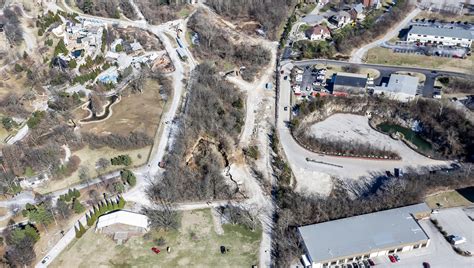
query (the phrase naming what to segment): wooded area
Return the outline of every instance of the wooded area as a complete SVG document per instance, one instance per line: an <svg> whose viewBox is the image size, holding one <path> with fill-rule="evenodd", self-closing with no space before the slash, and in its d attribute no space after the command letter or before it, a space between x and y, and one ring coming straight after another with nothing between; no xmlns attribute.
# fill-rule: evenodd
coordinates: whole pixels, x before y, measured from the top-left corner
<svg viewBox="0 0 474 268"><path fill-rule="evenodd" d="M273 253L276 267L289 267L296 257L303 254L302 243L296 229L299 226L318 223L348 217L409 205L422 202L426 194L442 189L455 189L474 185L474 174L468 172L469 167L456 171L446 172L418 174L410 171L400 178L373 178L379 182L374 184L354 183L350 189L357 189L357 192L349 192L340 181L328 197L310 196L297 193L287 187L280 187L275 191L278 209L273 241L274 249Z"/></svg>
<svg viewBox="0 0 474 268"><path fill-rule="evenodd" d="M218 14L229 17L233 20L242 19L249 19L257 21L267 33L267 37L273 40L277 40L279 37L279 32L283 23L286 22L289 13L296 4L297 0L231 0L233 1L225 0L207 0L206 4L216 11Z"/></svg>
<svg viewBox="0 0 474 268"><path fill-rule="evenodd" d="M249 44L248 40L234 40L226 30L220 27L210 19L204 10L199 10L188 20L188 27L199 34L201 43L197 46L193 46L193 51L198 58L215 61L217 65L222 65L228 62L232 63L234 69L242 67L246 68L242 71L242 78L248 81L252 81L261 69L263 67L268 64L271 58L270 51L260 45L256 45ZM231 71L225 69L221 71Z"/></svg>
<svg viewBox="0 0 474 268"><path fill-rule="evenodd" d="M161 177L154 182L147 192L151 200L166 200L172 202L190 200L206 200L230 198L236 193L229 184L229 180L223 177L222 173L228 161L227 157L231 154L235 147L236 140L242 128L244 113L242 106L238 105L244 98L237 88L216 74L217 70L208 63L204 63L197 66L192 75L190 89L186 101L185 112L179 119L179 127L175 128L175 137L167 152L164 161L165 171Z"/></svg>

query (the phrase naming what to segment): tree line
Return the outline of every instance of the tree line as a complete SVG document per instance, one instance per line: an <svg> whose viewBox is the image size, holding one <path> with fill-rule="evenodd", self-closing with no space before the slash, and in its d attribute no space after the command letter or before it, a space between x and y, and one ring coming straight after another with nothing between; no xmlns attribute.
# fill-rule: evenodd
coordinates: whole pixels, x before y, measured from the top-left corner
<svg viewBox="0 0 474 268"><path fill-rule="evenodd" d="M297 1L293 0L235 0L231 1L223 0L207 0L206 4L216 11L218 14L229 17L234 20L241 19L251 19L256 21L267 31L267 35L270 39L274 40L278 39L278 32L282 23L286 21L289 13L296 4Z"/></svg>
<svg viewBox="0 0 474 268"><path fill-rule="evenodd" d="M351 191L341 182L336 182L336 185L328 197L297 193L288 187L280 186L273 192L277 203L277 210L276 223L274 228L273 253L275 267L289 267L296 257L304 253L301 238L297 232L297 227L305 225L318 223L404 206L422 202L426 195L439 190L455 189L474 185L474 177L467 165L465 168L457 171L432 173L428 172L421 174L409 171L399 178L389 178L385 177L373 178L381 183L371 185L364 182L355 183L349 188L357 188L357 192Z"/></svg>

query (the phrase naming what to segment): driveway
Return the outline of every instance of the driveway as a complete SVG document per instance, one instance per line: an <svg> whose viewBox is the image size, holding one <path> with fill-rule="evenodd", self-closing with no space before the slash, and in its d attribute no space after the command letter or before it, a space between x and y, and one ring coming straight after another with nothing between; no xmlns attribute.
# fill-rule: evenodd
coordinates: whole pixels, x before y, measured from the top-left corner
<svg viewBox="0 0 474 268"><path fill-rule="evenodd" d="M397 36L402 29L414 18L422 11L418 8L413 9L407 16L394 27L387 32L383 37L370 43L365 45L358 49L352 52L351 58L350 58L349 62L356 63L362 63L365 55L367 51L380 45L384 43Z"/></svg>

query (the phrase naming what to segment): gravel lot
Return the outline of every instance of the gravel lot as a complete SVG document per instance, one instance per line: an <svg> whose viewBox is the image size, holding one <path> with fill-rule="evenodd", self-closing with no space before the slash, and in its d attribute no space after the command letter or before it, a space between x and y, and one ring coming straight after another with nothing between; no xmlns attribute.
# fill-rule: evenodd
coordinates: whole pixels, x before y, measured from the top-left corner
<svg viewBox="0 0 474 268"><path fill-rule="evenodd" d="M389 136L379 132L371 128L368 123L368 118L364 116L351 114L334 114L325 120L317 123L311 126L311 135L317 138L327 138L334 141L355 142L366 144L369 144L380 149L384 149L398 153L404 160L413 161L417 161L426 158L416 153L404 143L402 141L393 139Z"/></svg>

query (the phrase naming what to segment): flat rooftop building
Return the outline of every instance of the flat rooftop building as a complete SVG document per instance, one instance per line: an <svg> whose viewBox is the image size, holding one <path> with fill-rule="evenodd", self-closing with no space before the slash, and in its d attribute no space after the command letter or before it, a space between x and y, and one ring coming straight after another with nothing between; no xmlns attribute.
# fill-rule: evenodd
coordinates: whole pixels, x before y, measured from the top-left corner
<svg viewBox="0 0 474 268"><path fill-rule="evenodd" d="M428 43L431 44L446 45L466 47L471 47L473 37L471 31L463 29L455 28L436 27L430 26L412 26L409 31L407 35L407 42L414 42L426 44Z"/></svg>
<svg viewBox="0 0 474 268"><path fill-rule="evenodd" d="M413 100L417 94L418 88L418 78L413 76L397 74L392 74L389 79L388 83L384 83L380 86L374 87L374 94L383 94L390 98L396 99L402 101L406 101Z"/></svg>
<svg viewBox="0 0 474 268"><path fill-rule="evenodd" d="M367 85L368 79L367 75L351 73L341 72L334 74L331 80L332 87L332 91L340 92L353 93L365 93Z"/></svg>
<svg viewBox="0 0 474 268"><path fill-rule="evenodd" d="M429 214L431 209L424 203L414 205L367 214L322 223L304 226L298 228L299 233L303 239L307 257L313 268L332 267L374 257L428 246L429 242L429 238L416 220Z"/></svg>

